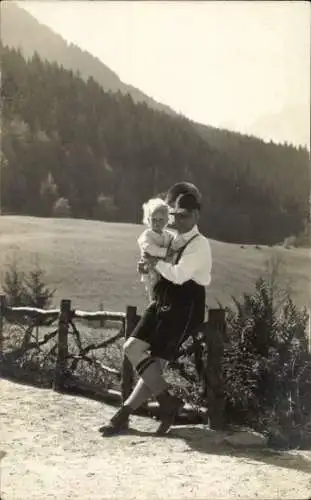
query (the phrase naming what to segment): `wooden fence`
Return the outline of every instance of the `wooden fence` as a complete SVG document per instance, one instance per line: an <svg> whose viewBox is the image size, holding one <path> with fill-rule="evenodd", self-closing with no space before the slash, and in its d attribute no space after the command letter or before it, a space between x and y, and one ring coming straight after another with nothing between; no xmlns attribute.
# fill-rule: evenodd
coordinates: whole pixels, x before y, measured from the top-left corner
<svg viewBox="0 0 311 500"><path fill-rule="evenodd" d="M121 381L120 395L116 391L112 391L122 402L126 399L132 390L134 381L134 371L127 358L123 356L120 370L106 366L89 355L90 351L109 346L121 338L128 338L140 319L136 307L128 306L125 312L112 312L100 310L95 312L91 312L72 309L71 300L65 299L61 301L59 309L46 310L32 307L7 307L4 296L0 294L0 363L5 359L4 342L5 321L14 322L21 322L26 325L25 335L21 346L14 351L14 356L22 355L27 350L34 348L39 348L55 337L56 342L51 350L55 356L55 366L53 380L53 389L57 391L65 391L70 385L72 374L81 360L94 364L104 372L119 376ZM207 403L207 410L210 428L222 428L224 424L224 400L221 364L223 355L226 325L225 320L225 311L221 309L211 309L208 313L208 320L199 331L193 332L191 345L182 347L176 360L170 363L170 367L179 371L182 376L195 383L196 377L192 377L186 373L182 358L193 354L197 375L202 383L203 396ZM113 336L97 344L92 343L86 346L82 345L80 333L74 322L75 319L98 323L104 328L107 321L117 322L120 326L120 330ZM57 321L57 327L51 332L44 335L43 339L33 338L32 331L40 325L51 325ZM69 353L68 334L73 334L78 350L78 354Z"/></svg>

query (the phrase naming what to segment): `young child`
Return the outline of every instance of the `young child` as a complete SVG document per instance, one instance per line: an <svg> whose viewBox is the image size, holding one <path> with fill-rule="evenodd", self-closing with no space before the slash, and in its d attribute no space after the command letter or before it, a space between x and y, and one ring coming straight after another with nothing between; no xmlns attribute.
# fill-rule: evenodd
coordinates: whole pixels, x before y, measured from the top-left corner
<svg viewBox="0 0 311 500"><path fill-rule="evenodd" d="M140 262L145 262L144 258L146 254L156 257L164 259L168 256L168 247L171 247L174 239L174 233L166 229L169 218L169 213L168 206L161 198L153 198L143 204L143 223L149 227L141 234L137 241L141 252L141 258ZM141 281L145 283L145 287L149 300L152 301L153 288L158 278L157 273L153 270L148 268L146 263L145 273L141 274Z"/></svg>

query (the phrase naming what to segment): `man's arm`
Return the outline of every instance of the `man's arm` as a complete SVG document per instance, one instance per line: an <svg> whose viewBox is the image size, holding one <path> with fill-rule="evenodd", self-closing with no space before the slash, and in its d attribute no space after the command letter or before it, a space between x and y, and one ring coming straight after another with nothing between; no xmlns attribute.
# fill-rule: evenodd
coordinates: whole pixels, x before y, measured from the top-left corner
<svg viewBox="0 0 311 500"><path fill-rule="evenodd" d="M199 275L201 270L202 278L208 286L210 279L210 275L212 264L210 248L207 240L203 245L201 240L200 245L194 244L190 244L185 250L178 264L174 265L166 262L160 261L155 265L155 270L165 278L174 283L180 285L189 280L194 278L194 275Z"/></svg>

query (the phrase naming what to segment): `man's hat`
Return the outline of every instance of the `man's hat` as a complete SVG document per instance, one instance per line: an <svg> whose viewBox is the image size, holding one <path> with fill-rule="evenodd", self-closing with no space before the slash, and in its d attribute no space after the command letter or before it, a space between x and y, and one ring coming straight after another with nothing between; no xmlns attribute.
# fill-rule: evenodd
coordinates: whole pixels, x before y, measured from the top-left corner
<svg viewBox="0 0 311 500"><path fill-rule="evenodd" d="M186 213L193 210L200 210L201 205L200 204L195 195L195 194L189 192L184 194L180 194L176 199L173 205L171 205L169 209L169 213L173 215L176 214L181 214Z"/></svg>
<svg viewBox="0 0 311 500"><path fill-rule="evenodd" d="M169 205L173 205L178 197L182 194L184 194L191 193L195 198L200 205L203 197L197 187L193 184L189 182L184 181L175 184L169 189L166 195L166 200L165 200Z"/></svg>

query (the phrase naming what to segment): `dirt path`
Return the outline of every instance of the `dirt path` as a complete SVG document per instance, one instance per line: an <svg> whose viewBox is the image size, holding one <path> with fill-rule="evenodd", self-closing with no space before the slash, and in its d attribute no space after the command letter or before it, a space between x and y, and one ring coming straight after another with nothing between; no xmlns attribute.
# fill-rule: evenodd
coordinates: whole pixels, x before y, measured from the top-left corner
<svg viewBox="0 0 311 500"><path fill-rule="evenodd" d="M308 498L311 494L311 453L276 454L268 451L237 450L219 443L219 435L210 432L202 426L190 427L176 427L171 432L171 437L157 438L151 434L156 424L150 419L133 416L132 425L137 433L111 438L102 438L97 431L99 424L112 415L114 408L91 400L59 394L52 391L17 384L1 379L0 384L0 449L8 454L1 460L1 500L43 500L50 499L69 500L138 499L241 498L245 499Z"/></svg>

